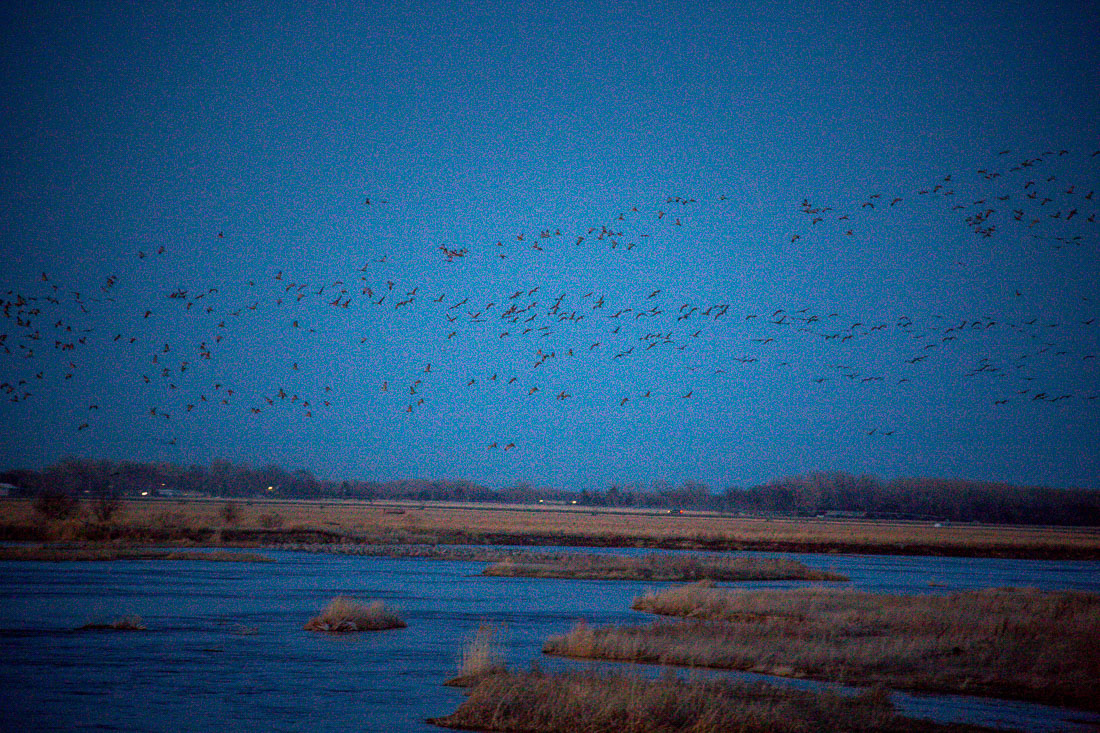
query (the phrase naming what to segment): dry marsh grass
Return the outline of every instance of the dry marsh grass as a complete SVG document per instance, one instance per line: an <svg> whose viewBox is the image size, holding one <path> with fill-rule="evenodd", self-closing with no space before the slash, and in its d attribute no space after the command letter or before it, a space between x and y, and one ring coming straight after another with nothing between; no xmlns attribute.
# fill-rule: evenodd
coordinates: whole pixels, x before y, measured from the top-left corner
<svg viewBox="0 0 1100 733"><path fill-rule="evenodd" d="M0 547L0 561L39 561L54 562L79 561L158 560L200 561L215 562L255 562L264 563L275 562L273 559L257 553L222 551L157 550L151 549L118 547L99 545L61 546L48 546Z"/></svg>
<svg viewBox="0 0 1100 733"><path fill-rule="evenodd" d="M256 501L241 503L239 521L226 536L254 537L232 542L242 544L289 539L302 532L326 533L355 542L515 544L560 544L602 546L644 546L664 549L789 551L1059 558L1100 558L1100 530L1093 528L1047 528L959 524L936 527L926 522L826 521L811 519L773 519L697 514L670 516L655 513L518 506L435 503L377 504L354 501ZM74 521L49 530L63 534L54 539L144 538L218 544L225 523L219 512L225 502L212 500L126 500L118 518L107 527L88 528ZM39 539L43 531L29 500L11 499L0 501L0 537L11 539ZM282 527L268 527L275 512L282 518ZM399 505L401 514L390 511Z"/></svg>
<svg viewBox="0 0 1100 733"><path fill-rule="evenodd" d="M503 631L502 626L482 622L463 650L459 664L458 675L444 684L451 686L468 687L488 675L504 672L505 668L500 648Z"/></svg>
<svg viewBox="0 0 1100 733"><path fill-rule="evenodd" d="M273 563L274 559L258 553L227 551L199 551L171 550L153 559L201 561L228 562Z"/></svg>
<svg viewBox="0 0 1100 733"><path fill-rule="evenodd" d="M983 730L968 726L949 726L897 716L886 694L880 690L848 697L829 692L809 692L760 684L677 679L672 677L656 680L624 675L575 672L551 674L531 673L500 673L482 678L454 714L428 721L438 726L471 730L546 733L554 731L584 731L588 733L669 733L687 731L695 733L803 733L807 731L830 731L906 733Z"/></svg>
<svg viewBox="0 0 1100 733"><path fill-rule="evenodd" d="M679 622L661 621L644 626L591 628L581 623L566 635L548 640L543 651L564 656L724 668L861 685L880 684L895 688L1013 698L1100 711L1100 658L1095 641L1100 638L1100 596L1087 593L1000 589L935 596L894 596L833 589L737 591L698 584L646 595L634 601L634 609L691 619Z"/></svg>
<svg viewBox="0 0 1100 733"><path fill-rule="evenodd" d="M407 627L407 625L396 612L381 601L375 601L365 604L351 598L341 596L333 599L321 613L305 624L304 630L337 633L381 630Z"/></svg>
<svg viewBox="0 0 1100 733"><path fill-rule="evenodd" d="M761 581L780 580L847 581L847 576L811 568L791 558L770 558L746 556L712 555L678 555L654 553L639 557L587 554L560 555L547 558L518 559L508 558L486 568L482 574L493 576L596 580L695 581L707 579L717 581Z"/></svg>

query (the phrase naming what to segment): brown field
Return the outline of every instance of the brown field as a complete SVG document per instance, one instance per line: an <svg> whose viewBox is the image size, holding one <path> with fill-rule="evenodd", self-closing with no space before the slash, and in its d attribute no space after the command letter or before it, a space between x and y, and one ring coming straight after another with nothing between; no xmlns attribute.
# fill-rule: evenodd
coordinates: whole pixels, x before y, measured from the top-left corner
<svg viewBox="0 0 1100 733"><path fill-rule="evenodd" d="M689 555L653 554L637 557L587 554L556 555L550 558L508 558L486 568L482 574L491 576L599 580L644 580L660 582L675 581L689 582L707 579L715 581L767 581L778 580L847 581L847 577L840 574L817 570L793 559L722 555Z"/></svg>
<svg viewBox="0 0 1100 733"><path fill-rule="evenodd" d="M439 726L471 730L546 733L550 731L584 731L588 733L671 733L682 730L697 733L802 733L806 731L829 731L907 733L956 732L990 730L971 726L947 725L897 716L886 694L879 690L856 696L843 696L827 691L812 692L759 684L665 678L656 681L633 676L577 672L551 674L531 673L497 673L481 678L459 708L450 715L428 721Z"/></svg>
<svg viewBox="0 0 1100 733"><path fill-rule="evenodd" d="M335 542L497 544L559 544L583 546L622 546L721 551L744 550L1079 559L1100 559L1100 529L1052 528L981 525L946 525L939 528L928 522L896 522L740 517L688 513L671 516L654 512L594 511L563 507L539 508L528 506L346 502L238 501L241 516L230 525L222 515L225 500L127 500L113 522L103 525L82 518L45 525L26 500L0 499L0 540L126 540L138 542L179 542L206 545L256 545L277 542Z"/></svg>
<svg viewBox="0 0 1100 733"><path fill-rule="evenodd" d="M643 626L592 628L580 623L568 634L548 640L543 651L564 656L732 669L853 684L1019 699L1100 711L1100 657L1095 644L1100 635L1100 594L1005 589L965 592L948 595L894 596L831 588L748 591L717 588L704 583L649 594L635 600L634 609L692 619L679 622L661 621Z"/></svg>

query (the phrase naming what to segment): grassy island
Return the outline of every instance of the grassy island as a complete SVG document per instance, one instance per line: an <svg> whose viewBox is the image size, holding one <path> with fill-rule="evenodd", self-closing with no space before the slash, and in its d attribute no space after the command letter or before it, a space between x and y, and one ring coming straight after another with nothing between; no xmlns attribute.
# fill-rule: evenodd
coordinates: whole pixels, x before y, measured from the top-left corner
<svg viewBox="0 0 1100 733"><path fill-rule="evenodd" d="M682 730L697 733L801 733L805 731L841 730L856 733L962 733L989 730L972 726L948 725L898 716L884 691L879 689L855 696L844 696L828 691L806 691L755 683L674 678L644 679L636 676L590 672L539 673L497 673L479 680L460 707L450 715L428 721L439 726L469 730L526 733L579 730L582 723L585 733L671 733Z"/></svg>
<svg viewBox="0 0 1100 733"><path fill-rule="evenodd" d="M596 580L673 581L689 582L702 580L733 581L803 580L814 581L847 581L847 576L814 569L793 559L730 555L679 555L654 553L638 557L591 554L573 554L513 559L509 558L485 568L483 574L493 576Z"/></svg>
<svg viewBox="0 0 1100 733"><path fill-rule="evenodd" d="M562 656L731 669L860 685L1009 698L1100 711L1100 659L1094 643L1100 636L1100 596L1088 593L1001 589L939 595L897 596L827 588L753 591L732 590L697 584L646 595L634 601L634 609L686 619L625 627L592 628L580 623L566 635L547 640L543 651Z"/></svg>

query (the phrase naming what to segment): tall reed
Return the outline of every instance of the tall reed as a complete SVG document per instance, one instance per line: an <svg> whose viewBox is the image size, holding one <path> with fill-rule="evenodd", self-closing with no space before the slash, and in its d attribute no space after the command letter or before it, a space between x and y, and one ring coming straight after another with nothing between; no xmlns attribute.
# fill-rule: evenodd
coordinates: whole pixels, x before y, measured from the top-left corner
<svg viewBox="0 0 1100 733"><path fill-rule="evenodd" d="M505 668L501 648L501 638L503 634L503 626L482 622L462 651L457 677L447 682L450 686L468 686L484 676L503 672Z"/></svg>

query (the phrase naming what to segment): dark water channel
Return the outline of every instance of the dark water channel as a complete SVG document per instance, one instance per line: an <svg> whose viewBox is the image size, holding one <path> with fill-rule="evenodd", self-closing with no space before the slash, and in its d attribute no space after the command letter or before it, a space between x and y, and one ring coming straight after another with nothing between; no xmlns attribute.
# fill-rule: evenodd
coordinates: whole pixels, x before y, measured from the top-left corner
<svg viewBox="0 0 1100 733"><path fill-rule="evenodd" d="M462 692L441 684L455 673L461 649L482 620L503 624L509 665L525 668L534 660L545 668L576 664L542 657L540 649L545 638L567 631L579 618L591 624L634 623L650 619L628 608L633 597L662 584L612 581L527 580L479 576L483 563L381 558L269 551L277 563L211 563L191 561L0 562L0 726L3 730L252 731L439 731L423 720L450 712L461 703ZM845 572L859 589L920 594L1005 585L1100 592L1100 563L923 558L798 555L806 564ZM1100 716L1028 704L970 698L898 694L894 699L906 714L1035 731L1075 730ZM407 629L337 637L305 632L301 626L335 595L384 600L399 608ZM140 615L148 632L73 631L86 623L110 621L126 615Z"/></svg>

